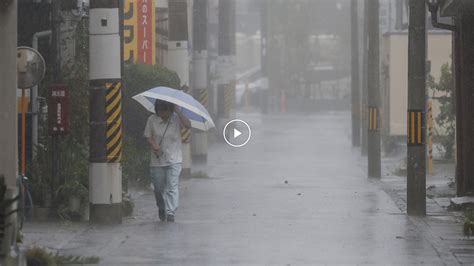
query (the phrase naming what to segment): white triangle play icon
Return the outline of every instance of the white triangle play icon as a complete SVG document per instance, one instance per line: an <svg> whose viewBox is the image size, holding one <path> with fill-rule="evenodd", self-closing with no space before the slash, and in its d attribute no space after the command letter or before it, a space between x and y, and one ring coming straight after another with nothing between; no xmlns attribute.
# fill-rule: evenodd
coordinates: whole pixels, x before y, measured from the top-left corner
<svg viewBox="0 0 474 266"><path fill-rule="evenodd" d="M243 134L239 131L235 129L234 130L234 138L236 138L241 135Z"/></svg>
<svg viewBox="0 0 474 266"><path fill-rule="evenodd" d="M245 122L241 120L237 119L231 121L226 124L223 130L223 136L225 141L231 146L237 148L242 147L248 143L251 137L251 130L248 124Z"/></svg>

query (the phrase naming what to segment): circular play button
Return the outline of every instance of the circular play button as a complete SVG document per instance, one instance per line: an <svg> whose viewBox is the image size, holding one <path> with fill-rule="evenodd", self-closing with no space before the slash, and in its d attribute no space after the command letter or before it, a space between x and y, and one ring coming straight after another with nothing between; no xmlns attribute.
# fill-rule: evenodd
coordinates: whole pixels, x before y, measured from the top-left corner
<svg viewBox="0 0 474 266"><path fill-rule="evenodd" d="M241 147L245 145L249 142L251 135L251 130L248 124L244 121L239 119L236 119L231 121L226 124L223 131L223 135L225 140L230 146L235 147Z"/></svg>

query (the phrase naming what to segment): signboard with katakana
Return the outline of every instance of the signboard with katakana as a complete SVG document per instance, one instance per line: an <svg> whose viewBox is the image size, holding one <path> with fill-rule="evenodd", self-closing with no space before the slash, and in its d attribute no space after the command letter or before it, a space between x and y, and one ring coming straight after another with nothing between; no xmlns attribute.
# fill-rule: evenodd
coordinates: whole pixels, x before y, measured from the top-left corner
<svg viewBox="0 0 474 266"><path fill-rule="evenodd" d="M124 0L124 28L123 32L124 40L124 61L128 62L150 64L154 65L156 61L156 49L155 45L156 39L155 5L153 0Z"/></svg>

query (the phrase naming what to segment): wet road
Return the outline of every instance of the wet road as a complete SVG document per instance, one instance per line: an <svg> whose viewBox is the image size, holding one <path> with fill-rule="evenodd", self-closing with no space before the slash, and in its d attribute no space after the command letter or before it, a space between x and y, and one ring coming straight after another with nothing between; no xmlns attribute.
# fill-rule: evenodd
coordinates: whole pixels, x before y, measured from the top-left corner
<svg viewBox="0 0 474 266"><path fill-rule="evenodd" d="M67 253L101 256L103 264L175 264L182 265L273 264L423 264L436 265L444 263L430 242L396 206L388 195L380 189L377 183L366 178L365 159L360 157L358 150L350 148L349 113L331 113L305 117L293 115L263 118L258 115L243 115L238 117L248 122L253 129L251 142L242 148L233 148L223 144L213 146L209 155L208 178L194 178L181 183L181 200L174 224L157 222L157 214L152 193L146 193L136 200L136 218L125 220L124 225L111 227L90 227L75 236L61 248Z"/></svg>

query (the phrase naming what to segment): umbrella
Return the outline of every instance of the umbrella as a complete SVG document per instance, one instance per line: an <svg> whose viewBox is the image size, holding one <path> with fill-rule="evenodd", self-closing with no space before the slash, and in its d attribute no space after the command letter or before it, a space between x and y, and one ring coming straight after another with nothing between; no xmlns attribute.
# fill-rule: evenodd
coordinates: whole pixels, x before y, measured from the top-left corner
<svg viewBox="0 0 474 266"><path fill-rule="evenodd" d="M190 121L193 128L199 129L205 131L209 130L211 128L216 127L206 108L190 95L182 91L166 87L156 87L131 97L137 101L149 111L154 113L154 104L157 99L173 103L181 108L182 112Z"/></svg>

